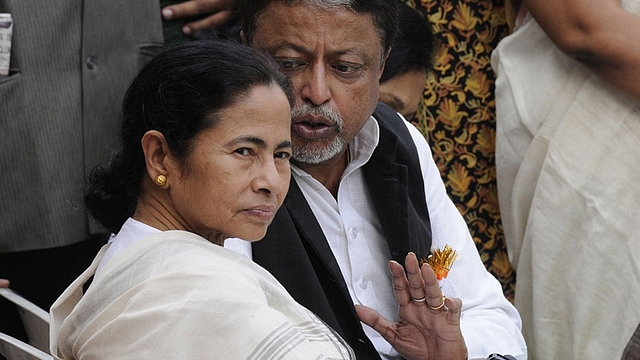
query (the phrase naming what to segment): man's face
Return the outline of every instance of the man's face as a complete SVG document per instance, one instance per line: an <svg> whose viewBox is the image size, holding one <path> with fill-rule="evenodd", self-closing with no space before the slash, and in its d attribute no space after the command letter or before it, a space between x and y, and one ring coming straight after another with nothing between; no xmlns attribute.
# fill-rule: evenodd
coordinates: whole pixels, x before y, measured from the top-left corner
<svg viewBox="0 0 640 360"><path fill-rule="evenodd" d="M282 70L289 78L293 87L294 107L292 111L292 138L294 158L299 163L320 164L338 155L361 129L374 110L378 99L379 81L383 69L381 40L371 15L359 15L345 8L338 8L326 11L302 5L287 6L278 1L273 1L258 18L255 34L251 46L267 51L279 62Z"/></svg>

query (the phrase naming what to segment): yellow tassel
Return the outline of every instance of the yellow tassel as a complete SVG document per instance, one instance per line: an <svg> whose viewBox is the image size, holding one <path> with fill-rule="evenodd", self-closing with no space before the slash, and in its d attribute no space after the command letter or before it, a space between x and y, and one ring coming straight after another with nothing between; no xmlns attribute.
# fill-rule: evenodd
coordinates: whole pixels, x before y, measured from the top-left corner
<svg viewBox="0 0 640 360"><path fill-rule="evenodd" d="M426 259L422 258L420 261L420 265L427 263L433 270L438 280L446 278L453 264L458 257L457 251L452 248L447 244L443 249L434 249L430 255Z"/></svg>

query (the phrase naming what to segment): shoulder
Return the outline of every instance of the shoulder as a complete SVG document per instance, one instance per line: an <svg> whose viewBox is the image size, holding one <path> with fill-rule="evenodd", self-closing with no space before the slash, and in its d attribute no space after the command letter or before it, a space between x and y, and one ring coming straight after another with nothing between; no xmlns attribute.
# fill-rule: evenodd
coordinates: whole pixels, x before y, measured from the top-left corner
<svg viewBox="0 0 640 360"><path fill-rule="evenodd" d="M414 125L407 121L398 113L389 106L379 102L373 114L373 116L379 125L381 133L381 139L384 139L385 135L391 134L396 137L400 138L401 141L417 145L422 143L426 144L426 141L424 137Z"/></svg>
<svg viewBox="0 0 640 360"><path fill-rule="evenodd" d="M198 285L205 287L209 286L220 289L224 286L243 286L249 288L253 287L262 282L267 282L271 276L250 260L232 251L211 243L198 235L184 231L167 231L149 236L136 242L115 256L102 270L96 280L102 280L114 283L123 284L125 288L132 287L137 283L143 283L148 284L155 283L175 286L176 289L183 289L182 284Z"/></svg>
<svg viewBox="0 0 640 360"><path fill-rule="evenodd" d="M386 104L379 103L373 115L380 128L379 142L376 151L386 153L398 151L396 154L407 161L416 161L432 161L430 148L425 138L415 126L407 121L399 114Z"/></svg>
<svg viewBox="0 0 640 360"><path fill-rule="evenodd" d="M220 246L215 245L196 235L182 231L168 231L145 238L132 245L112 259L95 279L82 300L92 308L99 307L115 309L125 306L130 309L138 307L147 314L169 308L205 317L213 304L218 309L229 311L240 306L246 309L258 309L269 307L268 303L274 298L287 302L289 297L283 287L265 270L250 260Z"/></svg>
<svg viewBox="0 0 640 360"><path fill-rule="evenodd" d="M404 121L398 113L389 106L383 103L379 102L378 103L375 110L373 116L377 121L381 128L391 130L391 131L403 133L406 128ZM403 127L405 128L403 131Z"/></svg>

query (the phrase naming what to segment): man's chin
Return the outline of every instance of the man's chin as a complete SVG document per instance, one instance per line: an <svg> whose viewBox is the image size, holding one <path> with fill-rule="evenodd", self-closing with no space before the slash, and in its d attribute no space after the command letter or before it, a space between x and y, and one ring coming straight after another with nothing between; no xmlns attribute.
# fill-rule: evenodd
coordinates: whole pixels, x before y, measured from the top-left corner
<svg viewBox="0 0 640 360"><path fill-rule="evenodd" d="M302 164L315 165L320 164L330 159L332 157L321 156L309 154L295 154L293 155L292 156L292 162L295 164Z"/></svg>
<svg viewBox="0 0 640 360"><path fill-rule="evenodd" d="M301 145L299 139L294 139L293 144L293 149L292 160L296 163L300 163L314 165L320 164L328 161L339 155L346 145L342 139L338 137L329 142L311 141L306 141Z"/></svg>

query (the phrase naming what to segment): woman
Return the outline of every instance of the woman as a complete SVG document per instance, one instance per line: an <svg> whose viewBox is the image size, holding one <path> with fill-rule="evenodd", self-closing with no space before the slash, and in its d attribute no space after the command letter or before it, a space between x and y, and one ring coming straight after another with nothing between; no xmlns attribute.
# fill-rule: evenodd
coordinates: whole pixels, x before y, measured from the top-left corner
<svg viewBox="0 0 640 360"><path fill-rule="evenodd" d="M432 60L435 49L435 42L429 22L425 19L419 11L402 2L398 2L398 35L395 39L390 52L385 62L384 70L380 80L379 100L387 104L416 126L420 126L417 117L418 108L423 94L428 73L433 70Z"/></svg>
<svg viewBox="0 0 640 360"><path fill-rule="evenodd" d="M351 351L338 336L312 314L297 304L268 273L248 260L220 247L228 235L253 241L261 239L287 192L290 175L290 108L287 83L267 57L250 48L219 41L198 42L176 46L152 60L133 81L124 99L121 145L106 168L98 167L90 174L85 202L95 219L116 235L99 253L90 268L65 291L51 309L51 352L57 359L81 359L170 358L177 359L222 358L226 359L267 358L280 354L296 358L351 358ZM83 287L93 275L91 285L83 295Z"/></svg>
<svg viewBox="0 0 640 360"><path fill-rule="evenodd" d="M51 353L58 359L206 359L355 359L352 350L332 329L295 301L270 274L246 258L220 246L228 236L254 241L261 239L288 191L290 175L290 104L288 84L271 59L253 49L235 43L211 40L187 42L155 57L133 81L124 99L120 147L106 168L97 167L90 175L84 202L94 217L114 235L98 254L90 267L64 292L51 308ZM428 267L419 268L415 254L407 255L407 277L398 262L390 264L400 308L398 323L387 320L366 306L356 308L364 322L378 330L409 359L443 358L466 358L466 348L459 327L461 300L443 298L438 308L427 308L425 298L441 293L433 271ZM434 323L431 312L439 313L446 321Z"/></svg>

